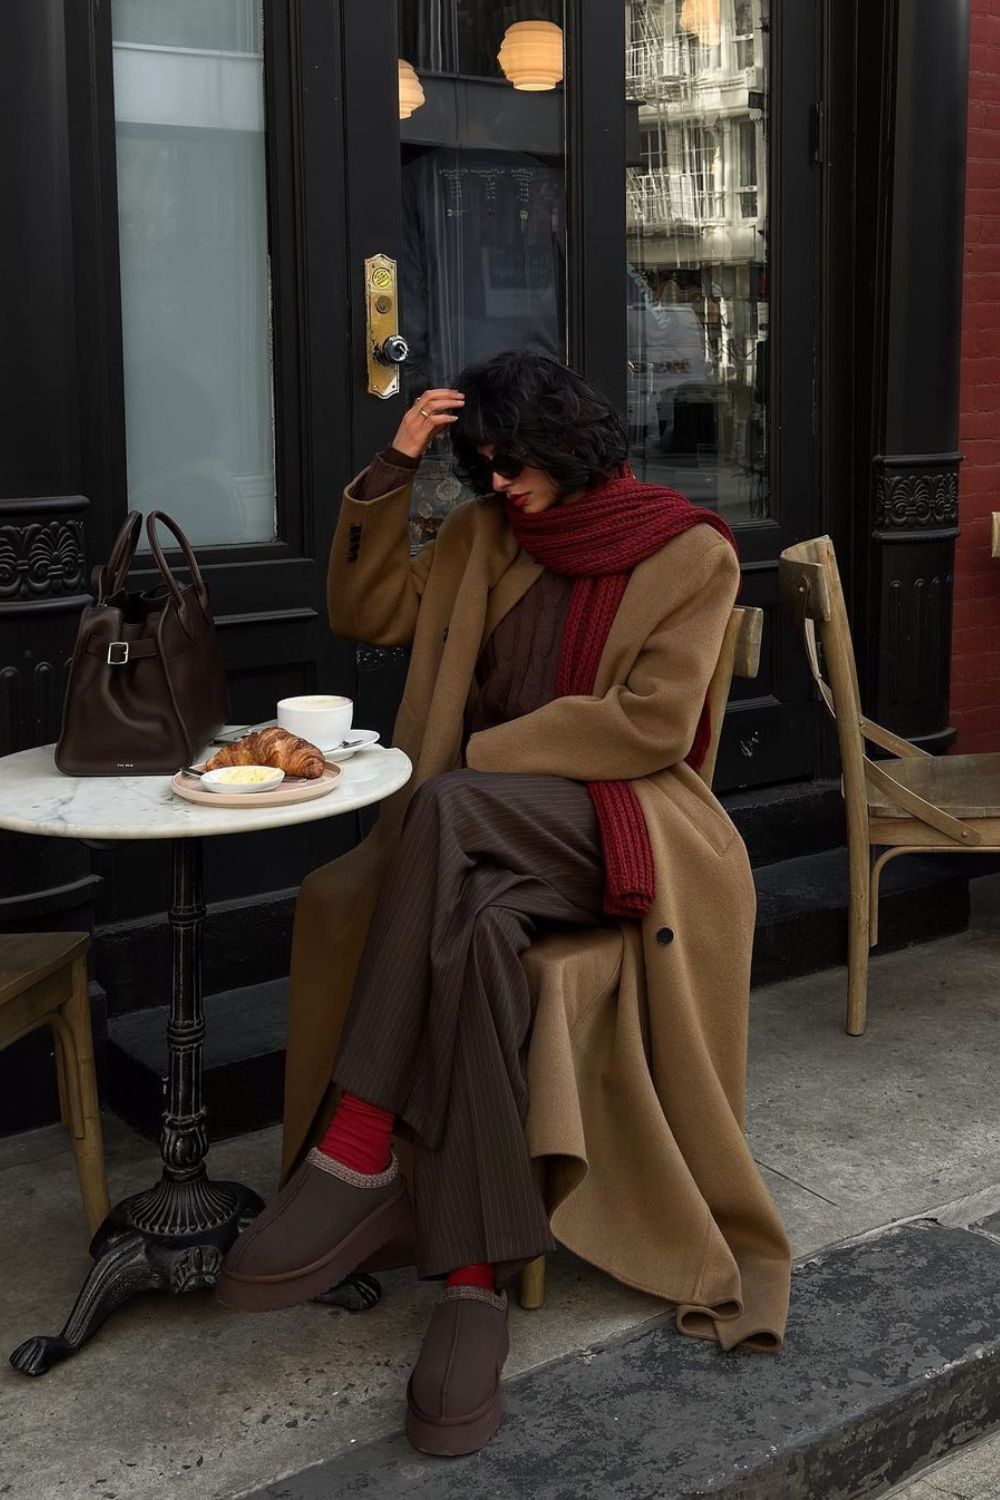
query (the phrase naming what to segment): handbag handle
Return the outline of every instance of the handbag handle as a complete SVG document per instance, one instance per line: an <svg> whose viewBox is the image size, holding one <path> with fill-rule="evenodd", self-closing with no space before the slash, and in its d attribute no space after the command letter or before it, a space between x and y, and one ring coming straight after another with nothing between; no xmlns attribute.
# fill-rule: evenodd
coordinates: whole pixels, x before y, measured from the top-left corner
<svg viewBox="0 0 1000 1500"><path fill-rule="evenodd" d="M107 598L124 588L134 557L142 527L142 514L137 510L131 510L120 528L107 563L96 565L91 573L91 586L99 604L104 604Z"/></svg>
<svg viewBox="0 0 1000 1500"><path fill-rule="evenodd" d="M156 533L157 524L161 523L172 533L183 555L202 607L207 614L209 610L208 593L196 559L187 537L176 522L163 512L153 511L146 517L146 530L149 546L162 577L178 608L182 605L181 589L165 558Z"/></svg>

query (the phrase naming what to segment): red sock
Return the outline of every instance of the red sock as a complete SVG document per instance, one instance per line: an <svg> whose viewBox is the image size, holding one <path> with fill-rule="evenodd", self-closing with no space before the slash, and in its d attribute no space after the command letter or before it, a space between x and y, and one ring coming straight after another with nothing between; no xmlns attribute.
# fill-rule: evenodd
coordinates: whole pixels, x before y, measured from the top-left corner
<svg viewBox="0 0 1000 1500"><path fill-rule="evenodd" d="M494 1267L489 1263L479 1263L458 1268L447 1274L446 1287L464 1286L479 1287L492 1293L495 1289Z"/></svg>
<svg viewBox="0 0 1000 1500"><path fill-rule="evenodd" d="M344 1092L319 1147L320 1151L353 1170L367 1174L377 1174L386 1168L390 1159L390 1140L395 1118L392 1113L370 1104L348 1092Z"/></svg>

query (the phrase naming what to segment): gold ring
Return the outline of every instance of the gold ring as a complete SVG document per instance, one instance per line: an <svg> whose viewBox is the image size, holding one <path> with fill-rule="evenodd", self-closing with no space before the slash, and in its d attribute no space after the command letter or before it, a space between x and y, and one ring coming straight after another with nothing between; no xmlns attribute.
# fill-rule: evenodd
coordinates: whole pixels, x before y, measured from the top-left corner
<svg viewBox="0 0 1000 1500"><path fill-rule="evenodd" d="M424 407L419 408L419 412L425 419L430 419L431 415Z"/></svg>

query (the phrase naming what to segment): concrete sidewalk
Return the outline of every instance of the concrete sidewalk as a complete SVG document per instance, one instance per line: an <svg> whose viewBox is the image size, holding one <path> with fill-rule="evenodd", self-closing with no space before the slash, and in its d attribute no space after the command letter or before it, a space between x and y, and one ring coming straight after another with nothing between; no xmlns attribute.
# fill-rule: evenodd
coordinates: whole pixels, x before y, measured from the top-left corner
<svg viewBox="0 0 1000 1500"><path fill-rule="evenodd" d="M376 1310L357 1318L312 1306L257 1319L229 1316L202 1294L178 1301L147 1297L116 1314L81 1355L34 1382L5 1369L0 1379L0 1494L12 1500L234 1497L399 1430L404 1383L436 1292L401 1273L385 1279L386 1297ZM880 958L872 966L869 1032L859 1040L843 1035L846 972L836 969L754 993L749 1103L749 1135L801 1259L895 1221L927 1216L949 1226L977 1223L1000 1211L1000 1126L995 1105L997 1040L1000 1035L1000 877L974 883L974 916L969 933ZM1 1353L31 1334L58 1330L86 1268L86 1244L70 1157L60 1130L48 1130L0 1142ZM552 1267L546 1308L536 1313L513 1312L511 1376L575 1356L662 1318L664 1309L562 1254ZM277 1131L226 1142L211 1151L212 1172L270 1191L277 1163ZM108 1122L109 1169L113 1199L148 1182L156 1169L151 1144ZM596 1474L594 1494L610 1493Z"/></svg>
<svg viewBox="0 0 1000 1500"><path fill-rule="evenodd" d="M935 1500L996 1500L1000 1493L1000 1437L992 1436L971 1444L922 1472L921 1477L891 1491L885 1500Z"/></svg>

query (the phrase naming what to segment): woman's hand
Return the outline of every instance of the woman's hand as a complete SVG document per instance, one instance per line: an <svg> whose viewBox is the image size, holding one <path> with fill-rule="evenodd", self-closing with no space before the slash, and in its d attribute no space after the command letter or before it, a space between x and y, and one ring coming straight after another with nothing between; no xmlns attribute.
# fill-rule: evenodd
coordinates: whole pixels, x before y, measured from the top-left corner
<svg viewBox="0 0 1000 1500"><path fill-rule="evenodd" d="M431 442L438 434L457 420L456 407L461 409L465 399L461 392L442 388L425 391L405 413L391 446L414 459L422 458Z"/></svg>

